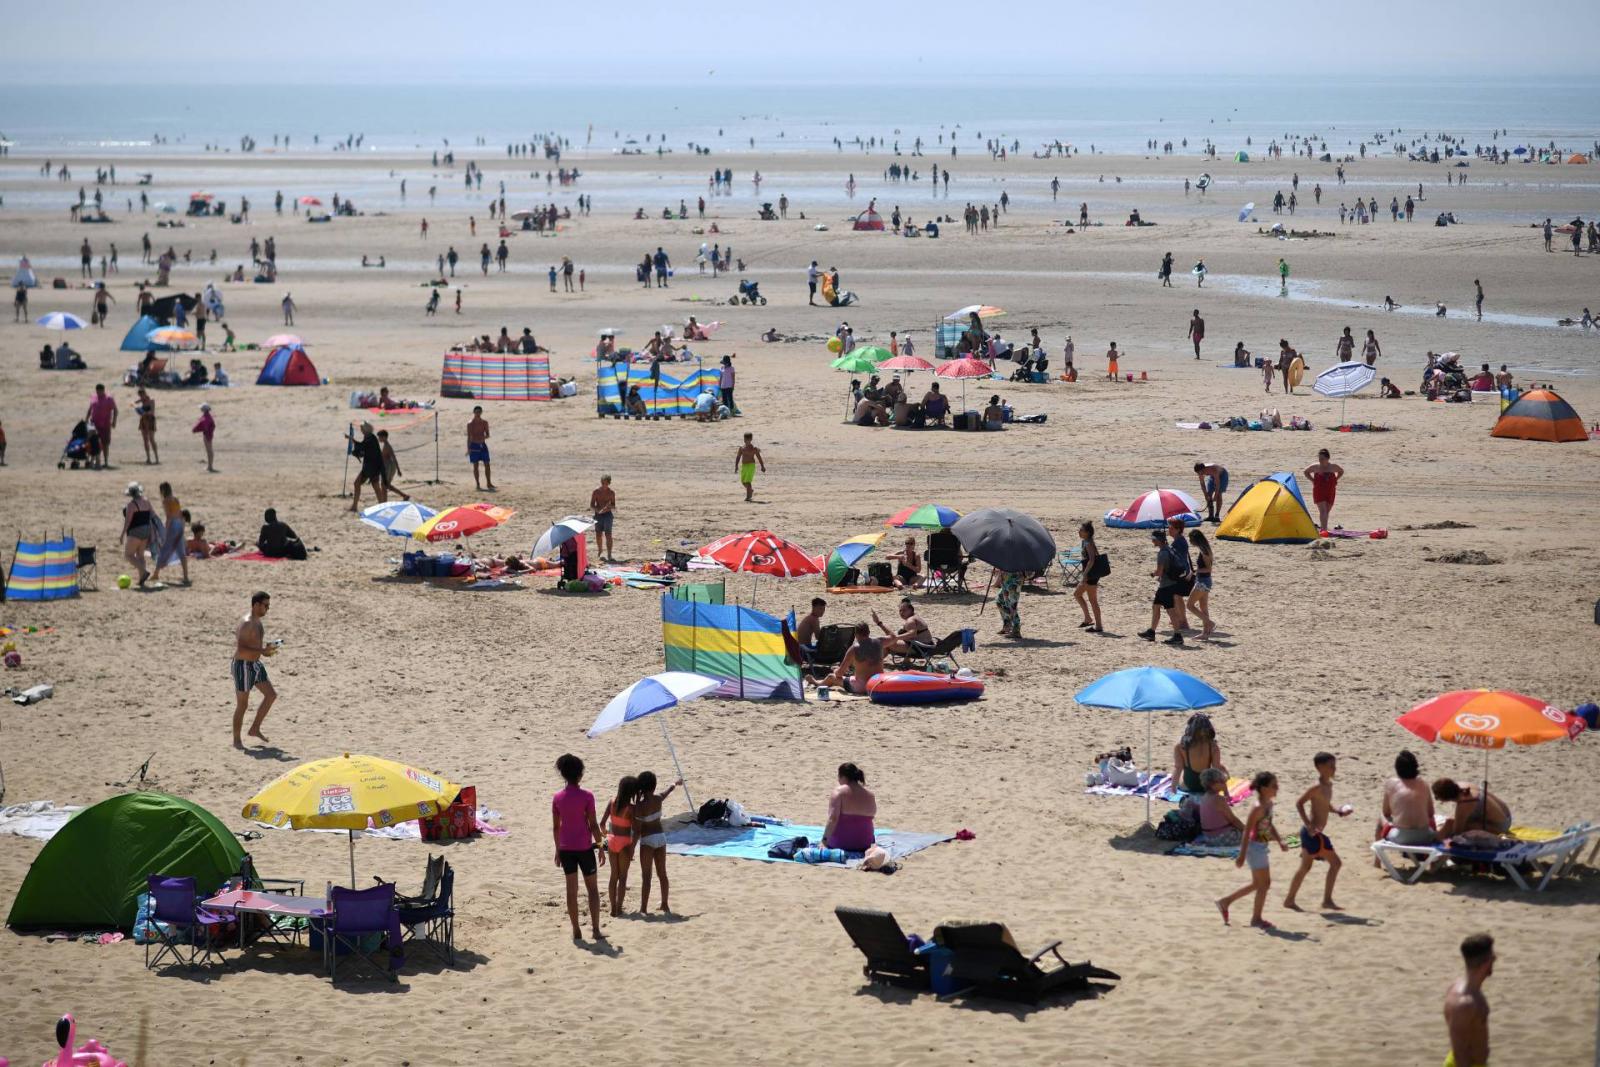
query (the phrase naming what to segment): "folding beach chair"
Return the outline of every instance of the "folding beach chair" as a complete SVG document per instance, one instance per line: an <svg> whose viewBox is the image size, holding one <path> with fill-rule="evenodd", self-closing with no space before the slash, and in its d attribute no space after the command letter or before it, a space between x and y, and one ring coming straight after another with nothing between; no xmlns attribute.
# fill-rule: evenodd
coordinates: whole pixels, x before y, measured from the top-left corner
<svg viewBox="0 0 1600 1067"><path fill-rule="evenodd" d="M329 905L333 912L331 919L322 921L324 959L331 981L336 982L339 956L343 954L363 960L377 970L386 972L390 981L397 981L393 966L393 957L399 947L394 906L395 894L393 884L388 883L361 890L333 887ZM390 949L391 965L386 969L375 956L385 945ZM369 951L363 943L370 938L378 938L377 947Z"/></svg>
<svg viewBox="0 0 1600 1067"><path fill-rule="evenodd" d="M1057 569L1065 587L1072 588L1080 584L1083 576L1083 561L1080 547L1061 550L1057 558Z"/></svg>
<svg viewBox="0 0 1600 1067"><path fill-rule="evenodd" d="M931 986L928 957L915 954L892 913L844 906L837 906L835 913L851 940L867 959L862 972L870 982L880 982L927 991Z"/></svg>
<svg viewBox="0 0 1600 1067"><path fill-rule="evenodd" d="M956 979L970 984L972 992L982 995L1033 1003L1058 990L1087 988L1091 979L1120 980L1120 975L1094 966L1090 963L1070 964L1059 952L1060 940L1052 942L1029 957L1024 956L1010 940L1006 927L1001 923L943 924L935 929L934 941L952 952L951 970ZM1045 971L1038 962L1048 954L1053 955L1060 965Z"/></svg>
<svg viewBox="0 0 1600 1067"><path fill-rule="evenodd" d="M80 546L77 549L76 572L78 589L97 590L97 559L95 546Z"/></svg>
<svg viewBox="0 0 1600 1067"><path fill-rule="evenodd" d="M210 913L198 906L194 877L169 877L152 873L146 878L151 907L149 925L150 936L145 945L145 966L151 970L167 958L193 969L200 962L209 962L212 957L224 962L219 946L221 936L230 919ZM151 947L155 947L155 957L151 957Z"/></svg>
<svg viewBox="0 0 1600 1067"><path fill-rule="evenodd" d="M829 624L819 627L815 647L810 651L802 654L804 661L802 665L808 674L815 675L815 668L829 668L840 664L854 640L853 627L845 624Z"/></svg>
<svg viewBox="0 0 1600 1067"><path fill-rule="evenodd" d="M934 660L948 658L958 669L960 665L954 654L963 644L963 630L957 629L934 644L911 643L908 651L890 653L903 664L919 665L924 670L931 672L935 669Z"/></svg>
<svg viewBox="0 0 1600 1067"><path fill-rule="evenodd" d="M966 592L965 574L967 563L959 543L950 531L939 531L929 537L927 551L925 555L925 568L928 576L925 584L928 593L945 592L951 593Z"/></svg>
<svg viewBox="0 0 1600 1067"><path fill-rule="evenodd" d="M403 941L426 948L448 964L454 964L453 921L453 868L440 856L439 861L440 873L431 888L431 896L425 899L412 898L399 906L399 921L404 930ZM430 859L430 871L434 868Z"/></svg>

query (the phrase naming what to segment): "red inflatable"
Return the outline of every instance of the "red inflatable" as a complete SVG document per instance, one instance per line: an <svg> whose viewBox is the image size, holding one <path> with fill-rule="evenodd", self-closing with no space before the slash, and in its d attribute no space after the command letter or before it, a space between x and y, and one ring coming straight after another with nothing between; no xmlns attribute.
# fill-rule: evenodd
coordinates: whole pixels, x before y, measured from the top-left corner
<svg viewBox="0 0 1600 1067"><path fill-rule="evenodd" d="M886 672L872 677L866 685L871 702L889 705L919 705L976 700L984 694L984 684L980 679L920 672Z"/></svg>

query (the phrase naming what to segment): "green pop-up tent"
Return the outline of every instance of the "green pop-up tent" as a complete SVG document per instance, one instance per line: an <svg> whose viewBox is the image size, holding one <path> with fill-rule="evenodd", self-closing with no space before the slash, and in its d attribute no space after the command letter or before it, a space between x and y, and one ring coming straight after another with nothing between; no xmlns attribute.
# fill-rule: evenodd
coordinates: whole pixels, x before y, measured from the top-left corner
<svg viewBox="0 0 1600 1067"><path fill-rule="evenodd" d="M240 868L245 853L236 837L204 808L181 798L152 791L115 796L76 813L46 845L33 863L17 895L6 923L11 927L64 929L89 927L131 929L136 917L138 895L146 890L148 875L193 876L199 892L209 893Z"/></svg>

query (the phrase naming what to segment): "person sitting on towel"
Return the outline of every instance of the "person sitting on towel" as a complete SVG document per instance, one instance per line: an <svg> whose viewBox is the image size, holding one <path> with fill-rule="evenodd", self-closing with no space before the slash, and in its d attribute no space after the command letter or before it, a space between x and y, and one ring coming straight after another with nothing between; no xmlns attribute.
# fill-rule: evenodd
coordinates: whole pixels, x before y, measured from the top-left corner
<svg viewBox="0 0 1600 1067"><path fill-rule="evenodd" d="M282 558L303 561L307 559L307 551L299 536L285 523L279 520L275 509L267 508L264 514L264 523L258 535L257 547L263 555L272 558Z"/></svg>
<svg viewBox="0 0 1600 1067"><path fill-rule="evenodd" d="M838 769L838 784L829 799L829 814L823 836L823 846L851 852L864 852L874 844L876 805L874 794L866 788L865 775L854 763L844 763Z"/></svg>
<svg viewBox="0 0 1600 1067"><path fill-rule="evenodd" d="M840 686L853 693L866 694L868 680L883 670L883 651L881 642L871 637L870 626L865 622L858 622L854 629L854 641L839 666L825 678L822 684L828 686Z"/></svg>
<svg viewBox="0 0 1600 1067"><path fill-rule="evenodd" d="M1493 374L1488 363L1483 363L1478 373L1470 381L1470 388L1475 391L1494 391L1496 387Z"/></svg>
<svg viewBox="0 0 1600 1067"><path fill-rule="evenodd" d="M1470 785L1459 784L1450 778L1442 778L1433 782L1431 790L1433 798L1442 804L1455 804L1454 811L1439 829L1440 838L1448 838L1460 833L1477 830L1499 835L1508 833L1512 825L1512 815L1508 806L1495 794Z"/></svg>
<svg viewBox="0 0 1600 1067"><path fill-rule="evenodd" d="M643 416L648 414L648 408L643 398L638 385L632 385L629 390L626 401L626 407L628 415Z"/></svg>
<svg viewBox="0 0 1600 1067"><path fill-rule="evenodd" d="M898 609L901 625L898 631L892 630L884 624L875 611L871 613L873 622L888 636L882 646L884 652L905 655L917 654L914 646L932 647L936 642L928 626L917 614L910 598L901 599Z"/></svg>
<svg viewBox="0 0 1600 1067"><path fill-rule="evenodd" d="M1003 430L1005 419L1005 413L998 395L993 395L983 414L983 429L988 430Z"/></svg>
<svg viewBox="0 0 1600 1067"><path fill-rule="evenodd" d="M853 422L858 426L886 425L888 421L888 408L864 395L862 400L858 403L853 415Z"/></svg>
<svg viewBox="0 0 1600 1067"><path fill-rule="evenodd" d="M1220 769L1213 767L1207 769L1200 774L1200 781L1204 791L1196 803L1196 808L1200 825L1200 836L1197 842L1205 844L1237 846L1244 829L1243 822L1232 812L1226 792L1227 775Z"/></svg>

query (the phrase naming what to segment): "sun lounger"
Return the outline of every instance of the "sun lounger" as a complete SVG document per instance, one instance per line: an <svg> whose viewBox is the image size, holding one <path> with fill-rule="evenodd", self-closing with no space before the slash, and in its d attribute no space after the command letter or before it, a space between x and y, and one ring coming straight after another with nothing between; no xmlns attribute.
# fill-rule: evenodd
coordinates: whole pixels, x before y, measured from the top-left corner
<svg viewBox="0 0 1600 1067"><path fill-rule="evenodd" d="M1551 881L1578 865L1583 848L1592 845L1590 860L1600 847L1600 827L1584 823L1568 829L1558 836L1542 841L1524 841L1502 849L1452 848L1448 844L1404 845L1386 841L1375 841L1371 847L1377 859L1391 877L1406 884L1414 884L1439 863L1446 860L1461 864L1479 864L1498 869L1523 891L1543 891ZM1396 866L1397 860L1411 860L1415 864L1408 872Z"/></svg>
<svg viewBox="0 0 1600 1067"><path fill-rule="evenodd" d="M1059 952L1060 941L1051 942L1030 957L1024 956L1010 940L1005 925L998 923L940 925L934 932L935 942L952 952L951 969L957 981L968 984L969 991L982 995L1035 1003L1047 995L1060 990L1087 988L1091 979L1120 980L1120 975L1094 966L1090 963L1070 964ZM1048 954L1060 965L1048 970L1040 967L1039 961Z"/></svg>
<svg viewBox="0 0 1600 1067"><path fill-rule="evenodd" d="M931 987L928 957L915 953L892 913L866 909L840 906L835 908L836 915L852 941L867 959L862 972L870 982L881 982L925 991Z"/></svg>

